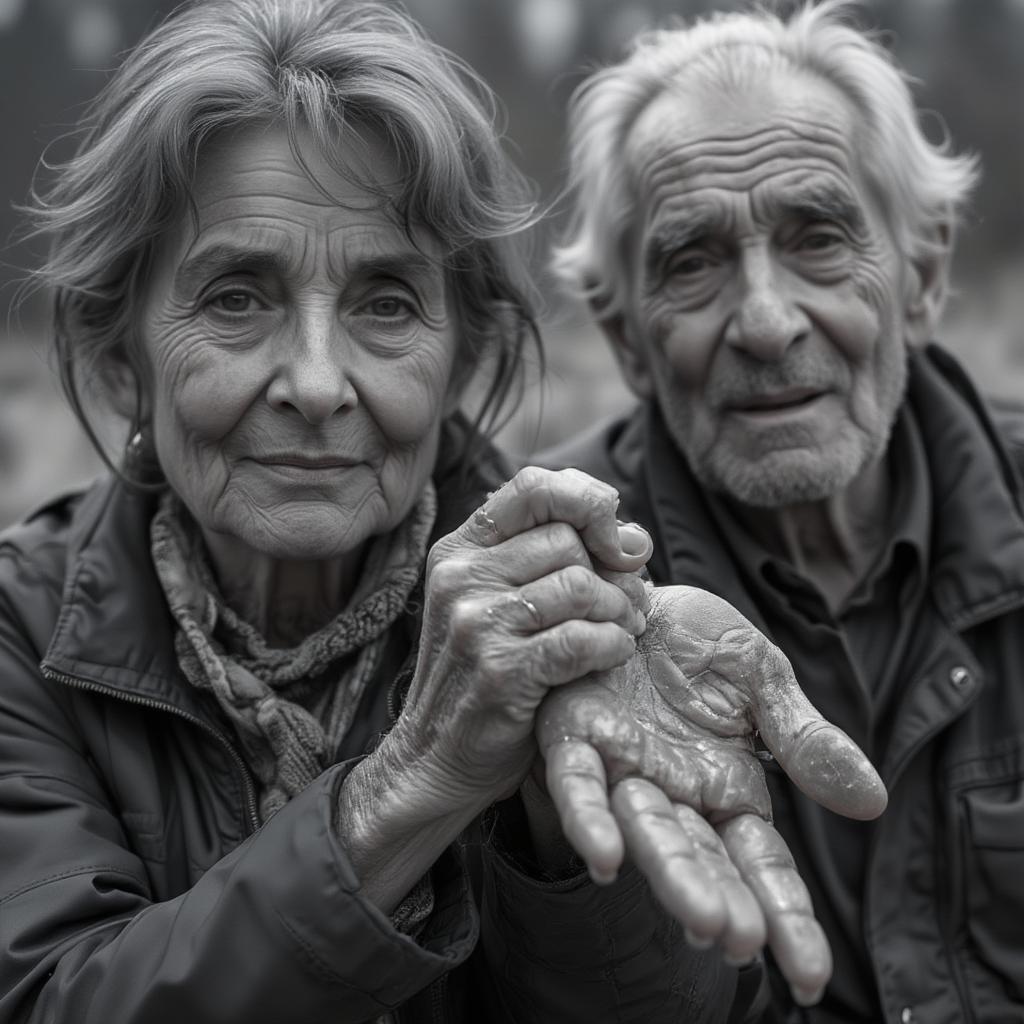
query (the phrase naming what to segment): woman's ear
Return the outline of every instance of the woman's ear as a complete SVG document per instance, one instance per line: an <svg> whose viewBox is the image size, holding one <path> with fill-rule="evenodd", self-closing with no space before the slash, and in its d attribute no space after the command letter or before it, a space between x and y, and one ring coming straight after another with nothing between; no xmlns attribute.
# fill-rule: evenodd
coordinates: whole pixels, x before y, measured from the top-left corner
<svg viewBox="0 0 1024 1024"><path fill-rule="evenodd" d="M932 340L947 298L952 231L948 223L943 222L935 226L925 244L924 251L910 260L904 313L907 341L911 346L920 347Z"/></svg>
<svg viewBox="0 0 1024 1024"><path fill-rule="evenodd" d="M137 371L126 358L118 356L110 361L103 376L103 380L113 411L130 423L146 422L150 413L148 398Z"/></svg>
<svg viewBox="0 0 1024 1024"><path fill-rule="evenodd" d="M627 385L641 400L650 397L655 393L646 350L643 341L631 320L624 312L610 316L603 316L598 307L592 305L592 310L599 326L608 340Z"/></svg>

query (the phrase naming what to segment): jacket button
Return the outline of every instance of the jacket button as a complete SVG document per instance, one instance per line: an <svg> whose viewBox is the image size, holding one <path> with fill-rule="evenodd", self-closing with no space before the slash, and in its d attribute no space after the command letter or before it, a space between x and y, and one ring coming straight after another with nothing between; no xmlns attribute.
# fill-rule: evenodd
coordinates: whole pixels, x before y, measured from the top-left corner
<svg viewBox="0 0 1024 1024"><path fill-rule="evenodd" d="M971 674L964 666L955 666L950 672L950 679L953 684L959 687L965 686L969 684L971 680Z"/></svg>
<svg viewBox="0 0 1024 1024"><path fill-rule="evenodd" d="M914 1019L914 1013L912 1007L904 1007L901 1012L900 1017L900 1024L913 1024Z"/></svg>

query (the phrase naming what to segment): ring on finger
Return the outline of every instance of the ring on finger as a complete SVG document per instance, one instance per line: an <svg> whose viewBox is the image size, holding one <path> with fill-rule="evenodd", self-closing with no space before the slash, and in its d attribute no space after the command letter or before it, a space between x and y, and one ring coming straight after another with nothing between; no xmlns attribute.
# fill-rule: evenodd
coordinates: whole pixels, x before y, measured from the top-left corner
<svg viewBox="0 0 1024 1024"><path fill-rule="evenodd" d="M523 606L533 619L538 626L542 623L540 613L536 605L521 593L516 595L516 602Z"/></svg>
<svg viewBox="0 0 1024 1024"><path fill-rule="evenodd" d="M489 516L482 506L473 513L473 521L475 525L482 527L490 531L496 537L500 534L496 523L491 516Z"/></svg>
<svg viewBox="0 0 1024 1024"><path fill-rule="evenodd" d="M530 616L534 624L538 629L542 624L541 613L535 604L520 592L513 595L508 595L500 604L489 606L486 610L486 614L491 617L499 615L503 607L509 609L516 607L522 607Z"/></svg>

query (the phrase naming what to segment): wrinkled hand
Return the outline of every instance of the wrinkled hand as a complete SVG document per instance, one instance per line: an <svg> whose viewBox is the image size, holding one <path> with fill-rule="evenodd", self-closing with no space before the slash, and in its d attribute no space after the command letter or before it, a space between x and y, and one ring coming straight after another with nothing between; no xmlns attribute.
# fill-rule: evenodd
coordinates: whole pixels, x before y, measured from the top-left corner
<svg viewBox="0 0 1024 1024"><path fill-rule="evenodd" d="M547 784L567 837L597 881L613 880L627 851L665 907L685 925L689 939L698 946L717 941L731 962L749 961L767 941L798 1002L816 1002L831 974L831 953L785 842L772 826L768 790L754 744L757 733L795 784L819 803L850 818L871 819L885 810L885 787L864 755L846 734L823 719L800 690L786 657L728 603L703 590L679 586L652 589L647 629L631 662L551 692L538 714L538 741L546 763Z"/></svg>
<svg viewBox="0 0 1024 1024"><path fill-rule="evenodd" d="M645 531L616 523L616 490L578 471L553 472L529 467L496 492L472 518L433 547L427 565L425 607L418 662L403 712L388 738L388 749L398 750L401 762L415 766L421 798L440 808L459 807L474 813L515 790L536 757L534 721L537 708L548 690L586 674L622 666L635 652L635 636L645 628L645 618L636 608L644 586L634 572L650 557L651 543Z"/></svg>

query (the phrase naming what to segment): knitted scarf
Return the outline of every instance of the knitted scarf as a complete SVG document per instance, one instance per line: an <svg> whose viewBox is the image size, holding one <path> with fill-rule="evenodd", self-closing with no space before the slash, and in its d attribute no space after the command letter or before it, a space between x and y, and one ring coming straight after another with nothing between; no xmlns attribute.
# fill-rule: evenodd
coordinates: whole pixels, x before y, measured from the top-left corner
<svg viewBox="0 0 1024 1024"><path fill-rule="evenodd" d="M330 765L354 717L362 695L380 663L390 628L402 614L421 574L437 507L434 487L429 481L419 502L396 530L372 540L357 587L345 609L332 621L292 648L270 647L262 635L227 606L212 574L199 529L173 492L164 492L150 530L152 560L176 625L175 647L180 669L192 685L211 692L235 728L244 757L258 782L260 814L265 821Z"/></svg>

